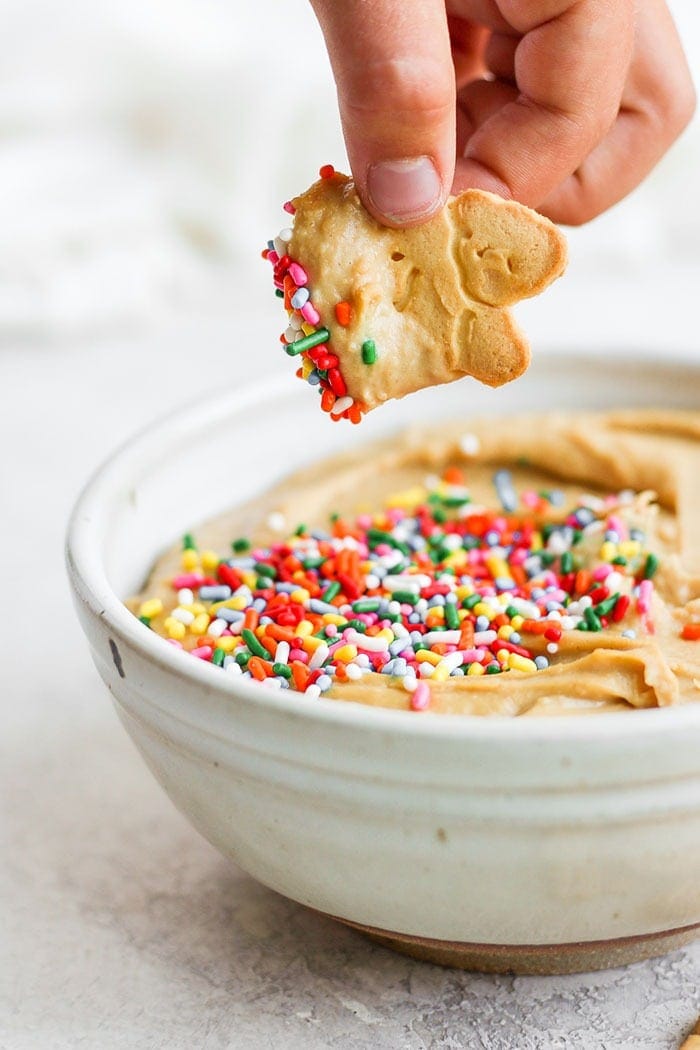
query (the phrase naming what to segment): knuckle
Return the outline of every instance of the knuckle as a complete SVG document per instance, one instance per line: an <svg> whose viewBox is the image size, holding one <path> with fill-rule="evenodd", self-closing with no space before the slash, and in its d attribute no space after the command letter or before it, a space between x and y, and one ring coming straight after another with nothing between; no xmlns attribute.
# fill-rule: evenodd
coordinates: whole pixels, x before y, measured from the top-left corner
<svg viewBox="0 0 700 1050"><path fill-rule="evenodd" d="M378 61L346 70L342 82L343 107L348 114L356 114L364 119L379 111L389 110L398 116L410 115L413 120L421 120L426 123L444 118L455 105L455 89L441 64L427 59L419 61L413 58L393 58Z"/></svg>

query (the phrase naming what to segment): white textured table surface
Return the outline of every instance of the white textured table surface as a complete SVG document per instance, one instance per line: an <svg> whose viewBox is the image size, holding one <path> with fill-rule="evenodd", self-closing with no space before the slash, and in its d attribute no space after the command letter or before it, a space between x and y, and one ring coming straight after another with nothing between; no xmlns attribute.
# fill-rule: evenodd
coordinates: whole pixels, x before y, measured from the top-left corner
<svg viewBox="0 0 700 1050"><path fill-rule="evenodd" d="M198 323L190 330L48 353L25 348L5 354L0 386L10 392L1 419L2 494L13 493L3 508L3 579L8 592L22 594L3 644L4 722L2 741L4 827L10 838L2 857L6 930L0 946L5 1001L0 1006L0 1046L4 1050L256 1048L486 1048L492 1050L543 1048L666 1050L677 1046L700 1011L700 944L655 961L607 973L546 979L469 975L406 960L268 891L218 856L177 814L151 778L118 723L73 617L61 559L62 534L70 503L89 470L112 446L152 416L150 381L159 376L164 410L211 386L213 377L252 372L275 358L260 348L255 359L230 354L235 330ZM207 348L212 371L181 378L195 346ZM276 320L262 325L271 338Z"/></svg>

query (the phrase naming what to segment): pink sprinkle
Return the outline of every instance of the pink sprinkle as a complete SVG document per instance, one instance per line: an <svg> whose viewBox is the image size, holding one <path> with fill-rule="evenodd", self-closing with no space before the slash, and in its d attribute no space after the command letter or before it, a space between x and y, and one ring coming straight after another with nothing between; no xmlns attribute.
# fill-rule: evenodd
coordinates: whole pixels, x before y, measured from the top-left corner
<svg viewBox="0 0 700 1050"><path fill-rule="evenodd" d="M184 648L183 647L181 642L173 638L169 638L165 640L174 647L180 649Z"/></svg>
<svg viewBox="0 0 700 1050"><path fill-rule="evenodd" d="M212 647L205 644L204 646L196 647L189 651L191 655L200 659L207 661L211 659L213 651Z"/></svg>
<svg viewBox="0 0 700 1050"><path fill-rule="evenodd" d="M301 308L300 312L306 322L313 325L317 325L320 320L320 315L316 309L309 299Z"/></svg>
<svg viewBox="0 0 700 1050"><path fill-rule="evenodd" d="M597 567L593 572L593 578L597 581L601 581L607 578L607 577L613 570L613 566L607 562Z"/></svg>
<svg viewBox="0 0 700 1050"><path fill-rule="evenodd" d="M326 634L329 638L335 636L338 632L337 625L331 623L326 625L325 630Z"/></svg>
<svg viewBox="0 0 700 1050"><path fill-rule="evenodd" d="M301 265L295 262L290 264L288 273L297 287L305 286L308 282L308 275Z"/></svg>
<svg viewBox="0 0 700 1050"><path fill-rule="evenodd" d="M279 257L278 253L274 250L269 250L267 255L267 259L274 265L279 262Z"/></svg>
<svg viewBox="0 0 700 1050"><path fill-rule="evenodd" d="M298 649L290 650L289 659L290 662L297 660L303 663L308 663L309 659L309 655L303 650Z"/></svg>
<svg viewBox="0 0 700 1050"><path fill-rule="evenodd" d="M431 696L429 688L425 681L419 681L415 689L411 695L411 709L417 711L425 710L430 706Z"/></svg>
<svg viewBox="0 0 700 1050"><path fill-rule="evenodd" d="M607 527L608 529L616 532L621 540L626 540L628 536L628 531L624 521L619 515L614 514L609 516L607 523Z"/></svg>
<svg viewBox="0 0 700 1050"><path fill-rule="evenodd" d="M538 505L540 498L535 490L526 490L521 495L521 500L524 505L533 510Z"/></svg>
<svg viewBox="0 0 700 1050"><path fill-rule="evenodd" d="M360 514L356 519L358 527L363 530L368 529L372 527L372 516L365 514Z"/></svg>
<svg viewBox="0 0 700 1050"><path fill-rule="evenodd" d="M651 600L653 589L653 584L651 580L646 579L641 581L639 588L639 592L637 602L637 611L641 614L646 614L650 612L651 606Z"/></svg>
<svg viewBox="0 0 700 1050"><path fill-rule="evenodd" d="M378 556L384 556L392 553L392 549L389 545L384 543L379 543L375 548L374 553Z"/></svg>
<svg viewBox="0 0 700 1050"><path fill-rule="evenodd" d="M172 587L177 590L185 588L190 588L198 586L203 581L204 577L202 573L193 573L195 572L177 575L172 580Z"/></svg>
<svg viewBox="0 0 700 1050"><path fill-rule="evenodd" d="M286 201L283 206L283 210L288 213L294 215L296 210L294 206L291 201Z"/></svg>

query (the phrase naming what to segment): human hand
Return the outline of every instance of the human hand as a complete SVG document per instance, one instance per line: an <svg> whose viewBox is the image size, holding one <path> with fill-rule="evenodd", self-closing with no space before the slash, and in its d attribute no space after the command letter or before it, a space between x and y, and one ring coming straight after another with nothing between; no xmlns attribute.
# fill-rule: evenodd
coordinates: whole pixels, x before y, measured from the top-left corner
<svg viewBox="0 0 700 1050"><path fill-rule="evenodd" d="M422 222L442 206L448 194L475 186L532 206L559 223L580 224L601 213L637 186L687 125L696 106L692 80L672 18L663 0L459 0L311 0L325 37L338 90L340 112L352 172L362 201L373 215L386 225L405 226Z"/></svg>

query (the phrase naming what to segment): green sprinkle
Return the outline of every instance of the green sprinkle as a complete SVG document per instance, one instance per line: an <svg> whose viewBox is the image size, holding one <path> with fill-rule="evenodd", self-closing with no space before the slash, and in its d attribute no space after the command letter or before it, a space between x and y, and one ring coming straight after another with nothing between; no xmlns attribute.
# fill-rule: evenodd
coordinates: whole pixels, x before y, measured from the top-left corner
<svg viewBox="0 0 700 1050"><path fill-rule="evenodd" d="M573 570L574 566L573 561L573 556L570 551L565 551L561 556L561 574L566 575L570 574Z"/></svg>
<svg viewBox="0 0 700 1050"><path fill-rule="evenodd" d="M608 616L612 611L616 604L620 596L619 592L598 603L595 607L595 612L598 617Z"/></svg>
<svg viewBox="0 0 700 1050"><path fill-rule="evenodd" d="M232 550L236 553L242 553L250 549L250 541L245 538L238 538L231 543Z"/></svg>
<svg viewBox="0 0 700 1050"><path fill-rule="evenodd" d="M393 592L392 599L403 604L415 605L420 599L419 595L411 591L402 591L398 590Z"/></svg>
<svg viewBox="0 0 700 1050"><path fill-rule="evenodd" d="M265 659L269 659L269 653L261 644L252 630L244 628L241 632L241 636L243 640L252 654Z"/></svg>
<svg viewBox="0 0 700 1050"><path fill-rule="evenodd" d="M512 605L508 605L505 610L506 615L511 619L519 614L518 609Z"/></svg>
<svg viewBox="0 0 700 1050"><path fill-rule="evenodd" d="M138 618L145 626L150 628L150 626L151 618L146 616L139 616Z"/></svg>
<svg viewBox="0 0 700 1050"><path fill-rule="evenodd" d="M389 532L374 528L367 529L367 539L370 546L374 547L380 544L384 543L394 548L399 550L406 555L410 555L410 549L408 545L398 540Z"/></svg>
<svg viewBox="0 0 700 1050"><path fill-rule="evenodd" d="M322 601L329 603L341 592L341 584L337 581L332 581L320 596Z"/></svg>
<svg viewBox="0 0 700 1050"><path fill-rule="evenodd" d="M433 515L434 520L441 525L447 521L447 515L444 510L439 508L435 508Z"/></svg>
<svg viewBox="0 0 700 1050"><path fill-rule="evenodd" d="M472 610L475 606L481 602L482 598L480 594L473 594L463 599L462 604L463 608L470 610Z"/></svg>
<svg viewBox="0 0 700 1050"><path fill-rule="evenodd" d="M304 535L307 531L307 527L305 523L300 523L294 531L294 536L300 536Z"/></svg>
<svg viewBox="0 0 700 1050"><path fill-rule="evenodd" d="M283 290L279 289L275 289L275 295L279 298L283 298L284 294Z"/></svg>
<svg viewBox="0 0 700 1050"><path fill-rule="evenodd" d="M353 629L359 633L366 633L367 627L363 620L355 619L350 619L346 623L342 629L349 628ZM384 618L389 618L388 616Z"/></svg>
<svg viewBox="0 0 700 1050"><path fill-rule="evenodd" d="M196 544L193 537L190 533L185 533L183 537L182 544L183 550L196 550Z"/></svg>
<svg viewBox="0 0 700 1050"><path fill-rule="evenodd" d="M272 579L276 578L277 574L277 570L272 566L262 562L256 562L254 567L259 576L268 577Z"/></svg>
<svg viewBox="0 0 700 1050"><path fill-rule="evenodd" d="M600 631L602 627L600 620L593 608L589 606L584 611L584 617L588 630L596 632Z"/></svg>
<svg viewBox="0 0 700 1050"><path fill-rule="evenodd" d="M364 600L359 600L352 603L352 610L356 613L369 613L377 611L380 605L380 599L362 599Z"/></svg>
<svg viewBox="0 0 700 1050"><path fill-rule="evenodd" d="M235 658L236 662L244 668L246 667L250 658L250 654L246 652L243 651L236 653Z"/></svg>
<svg viewBox="0 0 700 1050"><path fill-rule="evenodd" d="M471 497L467 496L451 496L447 497L441 497L442 505L446 508L459 508L471 502Z"/></svg>
<svg viewBox="0 0 700 1050"><path fill-rule="evenodd" d="M303 566L306 570L318 568L324 563L325 559L322 555L317 557L310 557L303 560L302 563Z"/></svg>
<svg viewBox="0 0 700 1050"><path fill-rule="evenodd" d="M215 648L212 657L212 663L216 666L222 666L225 658L226 654L224 650L220 648Z"/></svg>
<svg viewBox="0 0 700 1050"><path fill-rule="evenodd" d="M652 579L658 569L659 563L658 557L654 553L649 553L647 556L643 572L643 577L648 580Z"/></svg>
<svg viewBox="0 0 700 1050"><path fill-rule="evenodd" d="M619 555L613 559L612 558L611 564L621 566L627 566L627 558L623 556Z"/></svg>
<svg viewBox="0 0 700 1050"><path fill-rule="evenodd" d="M486 666L485 671L486 674L494 674L501 673L501 668L499 664L491 663Z"/></svg>
<svg viewBox="0 0 700 1050"><path fill-rule="evenodd" d="M326 328L321 328L307 336L285 345L285 352L290 356L295 356L307 350L327 342L330 336L330 331Z"/></svg>
<svg viewBox="0 0 700 1050"><path fill-rule="evenodd" d="M546 551L538 552L543 567L546 568L550 567L556 559L556 557L553 553Z"/></svg>
<svg viewBox="0 0 700 1050"><path fill-rule="evenodd" d="M291 668L287 665L282 663L274 663L272 666L272 670L274 675L281 676L289 680L292 676Z"/></svg>
<svg viewBox="0 0 700 1050"><path fill-rule="evenodd" d="M447 601L444 607L444 613L445 623L449 629L460 629L460 619L455 604Z"/></svg>
<svg viewBox="0 0 700 1050"><path fill-rule="evenodd" d="M376 346L373 340L369 339L362 343L362 359L364 364L369 365L374 364L376 360Z"/></svg>

